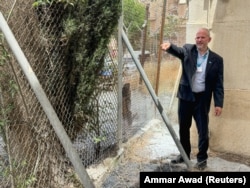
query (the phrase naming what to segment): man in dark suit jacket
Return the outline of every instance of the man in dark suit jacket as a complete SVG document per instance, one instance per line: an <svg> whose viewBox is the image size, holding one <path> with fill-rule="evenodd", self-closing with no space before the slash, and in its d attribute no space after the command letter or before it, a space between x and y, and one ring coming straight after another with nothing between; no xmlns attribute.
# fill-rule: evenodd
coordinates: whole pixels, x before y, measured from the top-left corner
<svg viewBox="0 0 250 188"><path fill-rule="evenodd" d="M210 107L212 96L214 100L215 116L220 116L222 112L224 97L223 72L223 58L208 48L208 44L211 40L209 29L204 28L200 28L196 34L196 39L195 37L196 44L185 44L182 48L168 42L161 44L161 48L181 60L182 68L182 74L179 85L177 96L179 100L178 103L178 108L179 130L180 141L187 155L190 159L191 148L190 139L190 129L192 122L192 117L194 118L198 133L198 145L197 162L195 166L199 169L204 169L207 165L207 160L208 156L207 152L209 145L209 127L208 129ZM180 154L176 159L172 160L172 163L180 163L184 161Z"/></svg>

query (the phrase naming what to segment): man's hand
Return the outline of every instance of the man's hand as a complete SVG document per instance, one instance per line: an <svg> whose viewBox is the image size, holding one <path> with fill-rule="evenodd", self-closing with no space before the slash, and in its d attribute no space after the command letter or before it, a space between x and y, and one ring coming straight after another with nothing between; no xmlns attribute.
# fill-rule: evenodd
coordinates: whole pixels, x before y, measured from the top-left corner
<svg viewBox="0 0 250 188"><path fill-rule="evenodd" d="M164 43L160 45L162 50L166 51L167 50L170 48L171 44L170 42L165 42L167 43Z"/></svg>
<svg viewBox="0 0 250 188"><path fill-rule="evenodd" d="M220 107L215 107L215 113L214 111L215 115L216 116L220 116L222 112L222 108Z"/></svg>

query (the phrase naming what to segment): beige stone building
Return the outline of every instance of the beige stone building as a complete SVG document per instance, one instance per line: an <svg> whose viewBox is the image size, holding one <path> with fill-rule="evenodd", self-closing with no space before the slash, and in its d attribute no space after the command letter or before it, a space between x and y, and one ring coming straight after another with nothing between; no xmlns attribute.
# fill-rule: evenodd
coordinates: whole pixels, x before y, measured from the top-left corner
<svg viewBox="0 0 250 188"><path fill-rule="evenodd" d="M149 36L147 37L149 45L149 50L153 53L157 53L158 49L159 46L161 42L160 41L159 42L161 33L162 21L163 14L165 14L165 27L167 23L167 17L170 16L174 16L179 21L174 32L172 30L171 33L172 33L170 38L167 38L163 36L163 40L170 40L175 43L179 44L183 44L185 42L186 38L186 32L187 8L187 4L184 0L184 2L180 2L179 0L166 0L166 4L165 2L166 7L162 7L164 6L164 1L160 0L151 0L145 1L142 0L143 3L148 4L149 4L149 14L148 18L149 26ZM169 31L164 30L165 33Z"/></svg>

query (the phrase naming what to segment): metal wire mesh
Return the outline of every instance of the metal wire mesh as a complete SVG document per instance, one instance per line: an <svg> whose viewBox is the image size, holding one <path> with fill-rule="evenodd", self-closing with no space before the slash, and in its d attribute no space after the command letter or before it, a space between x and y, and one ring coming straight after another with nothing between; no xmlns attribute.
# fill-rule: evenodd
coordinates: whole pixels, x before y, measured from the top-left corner
<svg viewBox="0 0 250 188"><path fill-rule="evenodd" d="M3 122L1 128L2 137L4 142L1 155L5 160L1 170L1 187L68 187L81 187L79 180L75 174L74 170L65 153L50 123L22 71L10 51L8 49L6 57L9 57L6 64L1 67L1 118ZM44 19L43 23L51 24L44 20L49 18L54 19L60 17L60 13L56 12L57 16L51 17L48 15L42 16L37 14L32 7L33 1L1 1L1 10L4 14L15 36L38 78L50 100L56 110L58 115L66 126L71 121L67 105L67 101L70 93L69 89L65 87L65 70L63 70L62 61L64 57L59 52L63 47L55 37L52 44L48 44L50 38L57 29L52 27L50 31L40 32L44 28L37 19Z"/></svg>
<svg viewBox="0 0 250 188"><path fill-rule="evenodd" d="M172 0L167 1L166 7L163 6L163 1L142 1L145 3L143 7L144 13L140 16L138 12L133 11L133 5L129 3L127 9L132 10L127 13L131 16L133 21L124 23L125 30L133 49L136 58L141 65L156 94L164 109L176 124L177 119L176 114L176 85L179 79L178 77L181 70L180 67L179 61L166 53L159 53L160 49L161 38L162 16L165 8L166 14L166 20L167 27L163 28L166 34L164 35L162 40L167 40L180 45L184 43L185 39L185 33L186 5L182 5L178 4L178 1ZM143 81L135 62L126 46L123 50L124 53L123 58L123 98L124 102L123 109L123 116L125 119L123 127L127 131L124 131L128 138L133 135L144 126L147 122L153 118L160 118L158 111L144 81ZM129 24L133 24L135 19L141 16L141 25L136 25L135 29Z"/></svg>
<svg viewBox="0 0 250 188"><path fill-rule="evenodd" d="M71 79L68 75L67 64L67 58L63 52L67 46L67 41L59 34L60 28L55 27L53 23L60 22L62 15L61 9L54 8L52 15L47 6L36 11L32 6L33 0L0 0L0 10L4 15L20 46L28 60L41 85L64 127L85 167L98 162L115 153L117 149L117 144L121 139L123 143L131 137L152 119L158 117L157 111L145 84L141 79L140 74L131 55L124 44L122 65L123 69L122 75L118 75L118 56L117 33L111 38L105 58L104 67L100 73L98 91L95 92L95 98L91 103L93 108L97 109L97 116L91 118L100 125L93 131L91 122L80 122L81 127L72 127L73 122L72 105L73 101ZM2 40L4 48L0 49L0 56L8 63L0 63L0 125L1 129L0 152L0 187L82 187L77 175L48 118L42 108L24 73L6 44ZM170 104L175 81L178 70L178 61L170 64L163 63L160 84L159 98L163 99L163 106L168 107ZM159 40L155 34L148 38L148 46L143 57L145 71L151 83L155 88L157 69L157 55ZM138 32L130 41L137 41L134 45L137 58L141 59L142 33ZM122 102L122 125L118 124L118 102ZM118 91L118 76L122 76L122 91ZM122 137L117 137L118 126L122 126ZM122 101L118 101L118 94L122 93ZM165 79L170 76L174 79ZM169 56L164 55L168 60Z"/></svg>

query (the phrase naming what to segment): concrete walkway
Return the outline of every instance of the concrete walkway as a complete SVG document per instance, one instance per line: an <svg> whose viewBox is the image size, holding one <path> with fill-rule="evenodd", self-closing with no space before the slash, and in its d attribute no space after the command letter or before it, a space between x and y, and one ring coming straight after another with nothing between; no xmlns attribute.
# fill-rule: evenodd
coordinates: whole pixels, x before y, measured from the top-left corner
<svg viewBox="0 0 250 188"><path fill-rule="evenodd" d="M128 142L127 151L129 151L129 155L128 157L134 160L145 161L165 160L165 162L170 162L171 159L176 157L180 153L172 137L164 123L159 120L153 120L141 130L141 132L134 137ZM250 167L243 164L232 162L225 160L221 159L211 152L209 154L207 171L250 171ZM176 124L173 128L178 136L178 126ZM196 163L196 159L193 157L191 157L191 161L194 165ZM183 163L182 166L185 166L185 163Z"/></svg>
<svg viewBox="0 0 250 188"><path fill-rule="evenodd" d="M185 163L174 165L170 163L171 159L177 156L179 153L178 149L168 129L162 121L156 119L151 121L143 128L120 149L116 157L107 159L98 165L92 166L86 170L98 188L122 187L126 185L125 187L139 187L139 174L143 171L151 171L155 172L160 171L164 172L185 171L190 171ZM250 171L250 167L240 163L231 162L220 158L211 152L210 151L208 161L208 166L204 171L217 172L235 172ZM178 133L178 127L177 125L173 127L177 135ZM191 163L196 164L196 159L191 157Z"/></svg>

